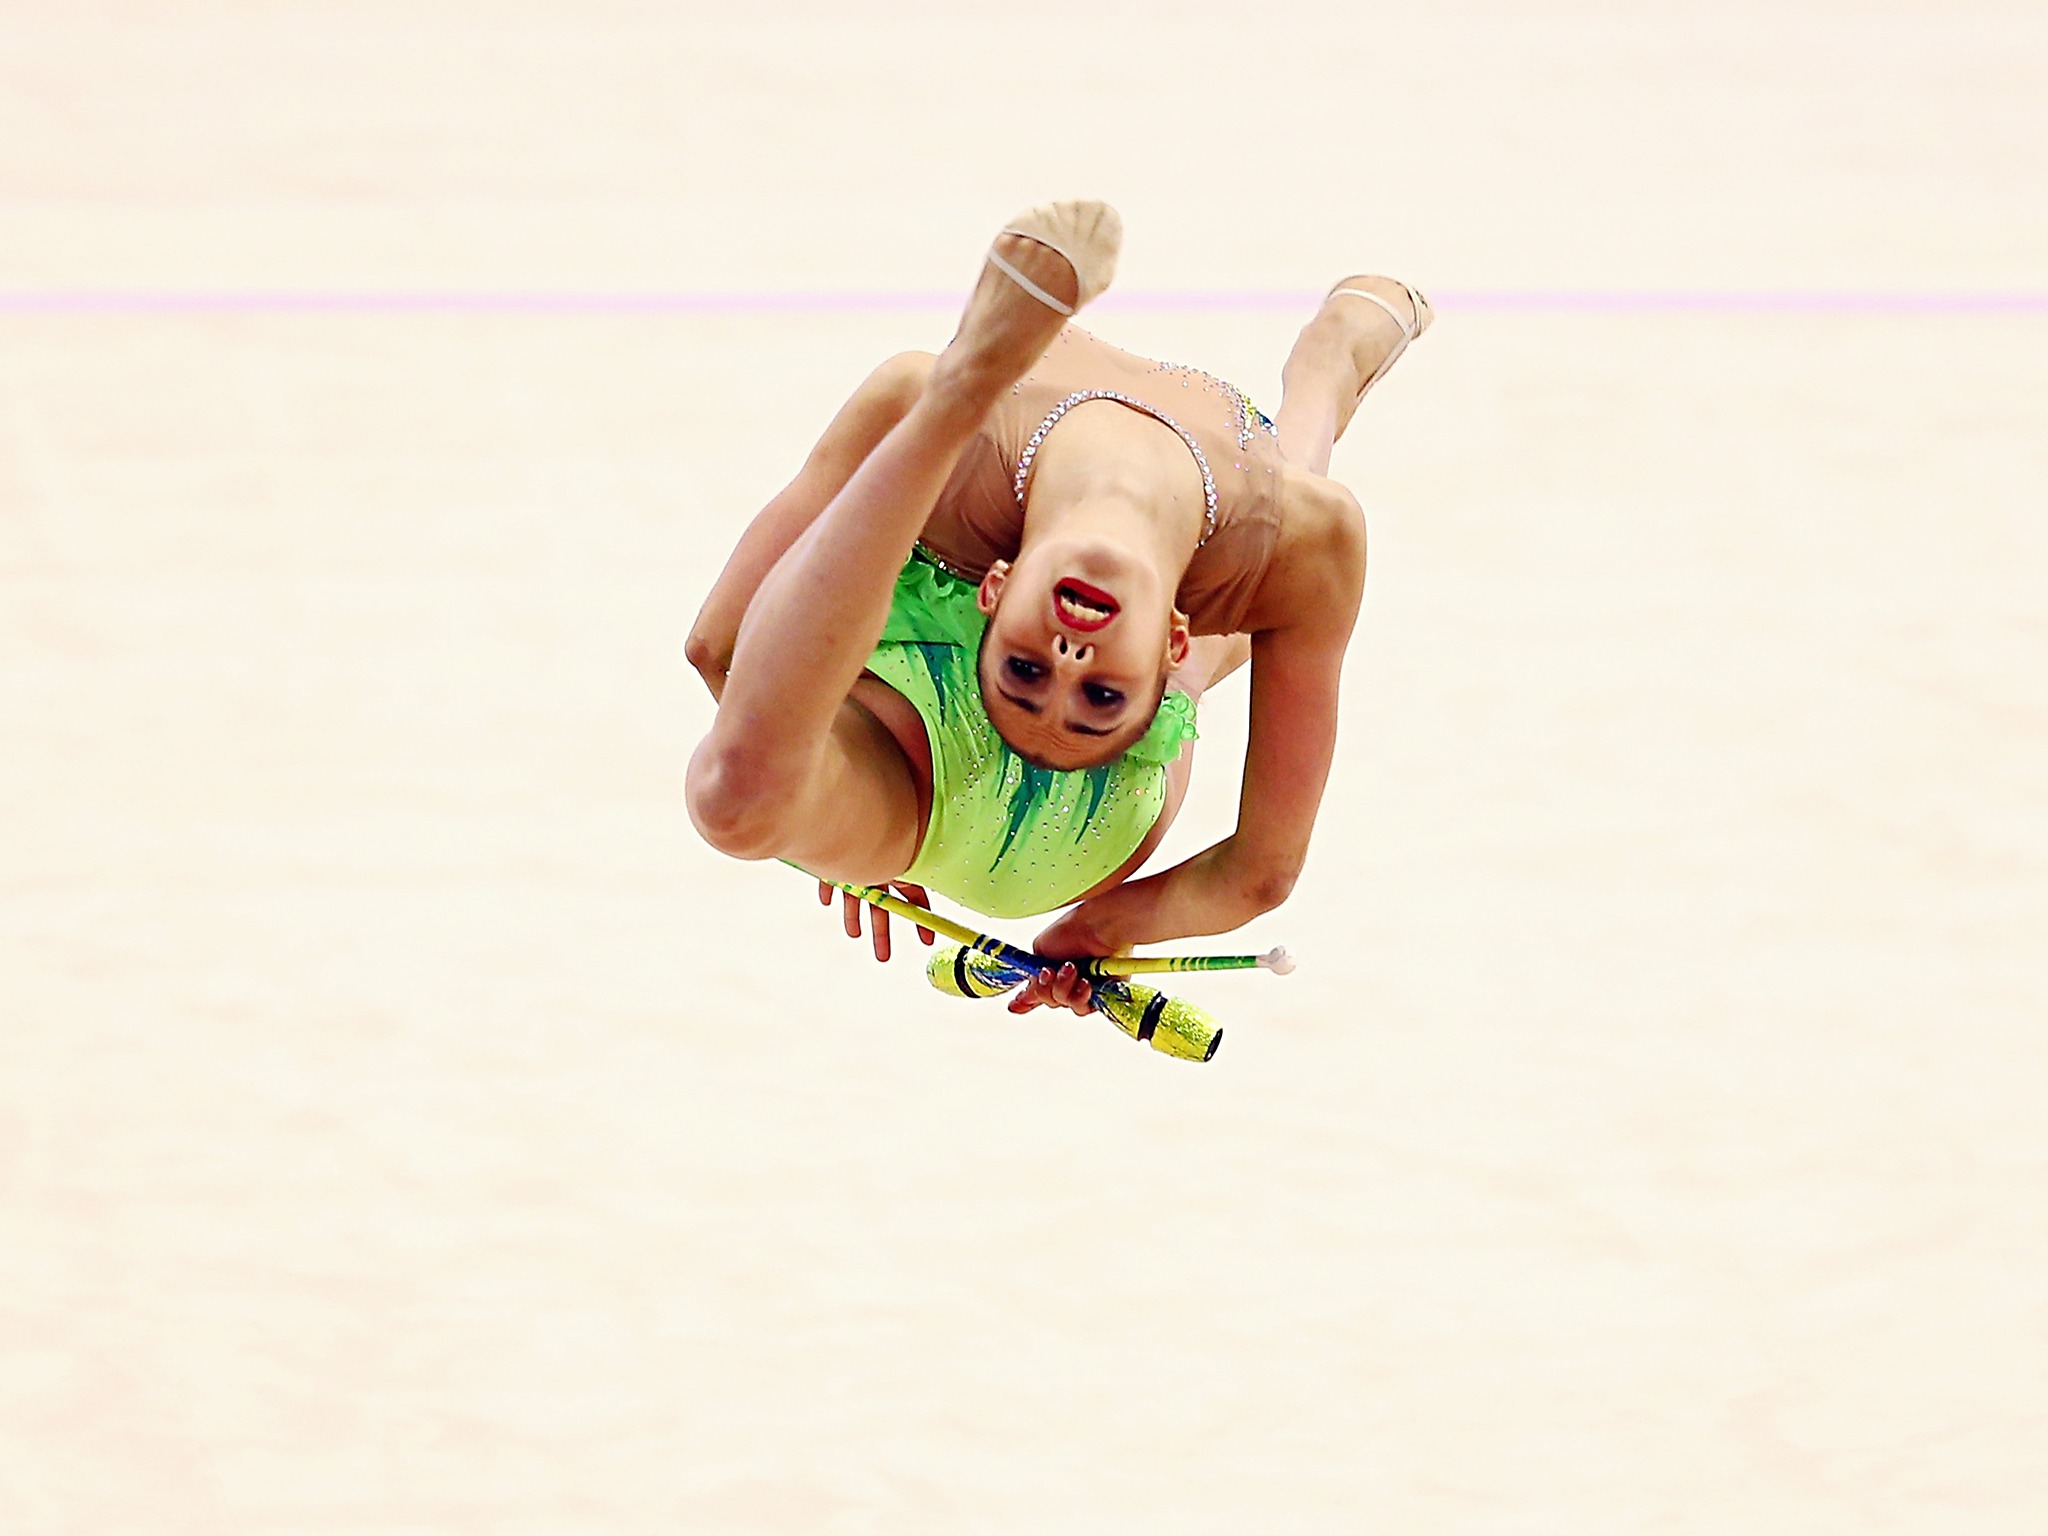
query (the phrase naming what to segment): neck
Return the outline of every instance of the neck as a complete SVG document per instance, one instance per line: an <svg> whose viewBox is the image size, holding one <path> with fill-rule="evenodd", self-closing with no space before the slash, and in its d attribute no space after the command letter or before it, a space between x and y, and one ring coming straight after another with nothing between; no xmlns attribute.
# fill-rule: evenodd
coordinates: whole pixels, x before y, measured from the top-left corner
<svg viewBox="0 0 2048 1536"><path fill-rule="evenodd" d="M1119 544L1141 556L1176 588L1207 527L1201 473L1182 440L1163 424L1111 402L1079 406L1048 438L1032 473L1019 552L1043 538L1079 536Z"/></svg>
<svg viewBox="0 0 2048 1536"><path fill-rule="evenodd" d="M1175 516L1171 506L1113 491L1061 500L1033 496L1027 513L1018 558L1042 541L1076 538L1118 546L1168 580L1169 588L1177 585L1201 537L1200 519L1191 530L1183 517Z"/></svg>

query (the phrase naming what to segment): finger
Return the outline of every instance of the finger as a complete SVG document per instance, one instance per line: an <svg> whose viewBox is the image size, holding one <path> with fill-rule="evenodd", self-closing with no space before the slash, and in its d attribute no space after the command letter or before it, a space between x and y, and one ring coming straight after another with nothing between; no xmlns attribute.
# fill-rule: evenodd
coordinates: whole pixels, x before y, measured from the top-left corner
<svg viewBox="0 0 2048 1536"><path fill-rule="evenodd" d="M1076 971L1070 962L1057 968L1053 973L1050 988L1053 1001L1062 1008L1068 1007Z"/></svg>
<svg viewBox="0 0 2048 1536"><path fill-rule="evenodd" d="M919 885L898 882L897 889L909 899L921 907L930 908L930 897L925 888ZM919 925L917 932L922 943L929 946L935 943L935 932Z"/></svg>
<svg viewBox="0 0 2048 1536"><path fill-rule="evenodd" d="M848 938L857 939L862 936L860 913L861 905L857 897L849 893L843 893L842 908L843 930Z"/></svg>
<svg viewBox="0 0 2048 1536"><path fill-rule="evenodd" d="M1039 972L1032 984L1032 993L1038 1004L1047 1008L1060 1006L1057 995L1057 973L1049 968Z"/></svg>
<svg viewBox="0 0 2048 1536"><path fill-rule="evenodd" d="M1054 1004L1084 1016L1093 1012L1091 985L1076 962L1068 962L1061 965L1052 978L1051 997Z"/></svg>
<svg viewBox="0 0 2048 1536"><path fill-rule="evenodd" d="M884 909L876 908L871 911L869 922L873 951L878 962L886 963L891 955L890 914Z"/></svg>
<svg viewBox="0 0 2048 1536"><path fill-rule="evenodd" d="M827 882L820 880L818 884L818 896L820 905L829 907L832 901L834 893L834 887Z"/></svg>
<svg viewBox="0 0 2048 1536"><path fill-rule="evenodd" d="M1010 1002L1008 1010L1015 1014L1023 1014L1045 1005L1047 1000L1047 973L1041 971Z"/></svg>
<svg viewBox="0 0 2048 1536"><path fill-rule="evenodd" d="M1077 1014L1085 1014L1093 1010L1090 1003L1091 989L1087 979L1081 975L1077 966L1071 963L1062 967L1059 991L1059 1000L1061 1004Z"/></svg>

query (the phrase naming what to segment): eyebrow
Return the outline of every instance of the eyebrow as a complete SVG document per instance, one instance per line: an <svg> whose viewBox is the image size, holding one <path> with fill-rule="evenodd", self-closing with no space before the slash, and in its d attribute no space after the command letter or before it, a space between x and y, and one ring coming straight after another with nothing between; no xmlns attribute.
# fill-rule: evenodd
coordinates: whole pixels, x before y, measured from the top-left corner
<svg viewBox="0 0 2048 1536"><path fill-rule="evenodd" d="M1094 737L1107 737L1115 734L1116 727L1098 728L1070 721L1065 724L1068 732ZM1034 715L1043 713L1040 705L1011 693L1005 689L998 688L998 694L1010 703Z"/></svg>

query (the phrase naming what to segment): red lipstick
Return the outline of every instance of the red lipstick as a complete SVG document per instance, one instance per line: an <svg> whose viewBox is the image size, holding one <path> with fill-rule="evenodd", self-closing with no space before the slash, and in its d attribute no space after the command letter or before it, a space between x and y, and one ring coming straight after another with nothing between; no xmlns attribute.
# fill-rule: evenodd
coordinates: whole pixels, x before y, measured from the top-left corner
<svg viewBox="0 0 2048 1536"><path fill-rule="evenodd" d="M1081 632L1093 632L1106 626L1119 612L1120 606L1114 597L1089 583L1073 578L1060 580L1054 589L1055 611L1060 621L1068 627Z"/></svg>

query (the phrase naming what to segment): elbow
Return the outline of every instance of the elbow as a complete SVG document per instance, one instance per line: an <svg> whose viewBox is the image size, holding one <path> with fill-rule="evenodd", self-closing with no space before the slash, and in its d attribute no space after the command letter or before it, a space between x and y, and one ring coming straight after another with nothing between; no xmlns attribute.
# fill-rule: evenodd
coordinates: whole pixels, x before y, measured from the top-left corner
<svg viewBox="0 0 2048 1536"><path fill-rule="evenodd" d="M922 394L936 361L936 354L920 351L908 351L892 356L876 369L868 385L884 408L897 420L908 413Z"/></svg>
<svg viewBox="0 0 2048 1536"><path fill-rule="evenodd" d="M1261 875L1252 883L1248 892L1248 899L1254 917L1275 910L1289 899L1298 876L1298 869L1273 870Z"/></svg>
<svg viewBox="0 0 2048 1536"><path fill-rule="evenodd" d="M1298 863L1268 865L1245 871L1237 884L1243 923L1283 906L1291 894L1301 869Z"/></svg>

